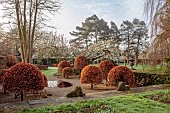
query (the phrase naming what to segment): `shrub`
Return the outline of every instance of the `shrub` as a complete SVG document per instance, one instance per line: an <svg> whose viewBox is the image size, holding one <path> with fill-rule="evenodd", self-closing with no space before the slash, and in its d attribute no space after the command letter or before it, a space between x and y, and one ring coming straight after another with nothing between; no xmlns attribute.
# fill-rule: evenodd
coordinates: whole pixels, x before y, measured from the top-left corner
<svg viewBox="0 0 170 113"><path fill-rule="evenodd" d="M74 68L76 68L81 70L86 66L88 65L88 60L86 59L87 58L81 55L80 55L76 57L74 61Z"/></svg>
<svg viewBox="0 0 170 113"><path fill-rule="evenodd" d="M61 73L62 73L62 70L66 67L71 67L70 61L69 63L67 60L64 60L62 61L58 64L58 72Z"/></svg>
<svg viewBox="0 0 170 113"><path fill-rule="evenodd" d="M3 79L3 77L5 73L7 70L8 69L0 69L0 83L2 83Z"/></svg>
<svg viewBox="0 0 170 113"><path fill-rule="evenodd" d="M4 60L5 57L4 56L0 56L0 69L7 69L8 68Z"/></svg>
<svg viewBox="0 0 170 113"><path fill-rule="evenodd" d="M48 65L35 65L41 70L48 70Z"/></svg>
<svg viewBox="0 0 170 113"><path fill-rule="evenodd" d="M135 81L135 77L131 70L128 68L124 66L116 66L114 67L109 71L107 81L108 79L108 84L111 86L117 86L120 81L123 81L125 84L130 86L131 87L135 87L136 85Z"/></svg>
<svg viewBox="0 0 170 113"><path fill-rule="evenodd" d="M43 73L42 76L44 80L44 87L48 87L48 79L47 78Z"/></svg>
<svg viewBox="0 0 170 113"><path fill-rule="evenodd" d="M168 58L165 58L166 68L166 72L170 77L170 57L166 57Z"/></svg>
<svg viewBox="0 0 170 113"><path fill-rule="evenodd" d="M170 76L167 74L154 73L142 72L133 72L135 76L137 84L140 86L156 85L163 84L170 84Z"/></svg>
<svg viewBox="0 0 170 113"><path fill-rule="evenodd" d="M98 84L102 83L102 73L100 69L99 68L95 66L90 65L85 67L84 67L82 71L81 70L81 75L80 80L82 84L91 84L91 89L93 89L93 84Z"/></svg>
<svg viewBox="0 0 170 113"><path fill-rule="evenodd" d="M59 65L57 64L51 64L52 67L57 67Z"/></svg>
<svg viewBox="0 0 170 113"><path fill-rule="evenodd" d="M27 63L20 62L22 63L18 63L7 70L8 71L4 74L3 87L5 90L16 93L17 94L21 94L21 100L23 100L23 93L25 92L36 91L43 90L44 88L44 83L45 85L44 78L41 72L38 68L38 67L35 66L31 64Z"/></svg>
<svg viewBox="0 0 170 113"><path fill-rule="evenodd" d="M115 66L112 62L108 60L103 60L105 61L100 62L98 66L101 70L102 72L103 79L105 79L106 80L106 84L107 84L107 77L110 70Z"/></svg>
<svg viewBox="0 0 170 113"><path fill-rule="evenodd" d="M62 71L62 75L63 77L67 77L68 79L68 76L73 76L73 71L71 67L65 67Z"/></svg>
<svg viewBox="0 0 170 113"><path fill-rule="evenodd" d="M5 57L4 60L6 64L8 67L9 68L14 65L18 63L19 62L16 56L12 55L9 55Z"/></svg>

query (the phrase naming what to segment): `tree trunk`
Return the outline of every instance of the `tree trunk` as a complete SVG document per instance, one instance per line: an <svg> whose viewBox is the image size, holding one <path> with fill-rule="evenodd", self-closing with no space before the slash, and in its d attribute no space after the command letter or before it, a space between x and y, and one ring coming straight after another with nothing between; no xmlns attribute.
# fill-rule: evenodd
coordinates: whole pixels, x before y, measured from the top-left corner
<svg viewBox="0 0 170 113"><path fill-rule="evenodd" d="M26 0L24 0L24 10L23 14L24 12L23 17L24 18L23 21L24 21L22 26L21 26L23 30L22 32L23 36L23 42L24 46L23 44L24 49L25 53L24 51L25 55L25 59L27 63L28 61L28 54L27 56L28 52L28 45L29 41L27 35L27 24L26 11Z"/></svg>
<svg viewBox="0 0 170 113"><path fill-rule="evenodd" d="M135 61L137 67L138 64L138 60L139 52L139 46L140 42L139 44L140 39L140 35L139 35L137 43L137 45L135 53L136 57L135 55L135 59L136 63Z"/></svg>
<svg viewBox="0 0 170 113"><path fill-rule="evenodd" d="M28 53L29 58L29 62L31 62L32 58L32 54L33 48L34 37L36 25L37 19L38 7L39 3L38 5L38 0L36 0L35 9L34 20L33 24L31 37L30 42L29 55Z"/></svg>
<svg viewBox="0 0 170 113"><path fill-rule="evenodd" d="M87 37L85 41L86 45L86 49L88 50L88 41Z"/></svg>
<svg viewBox="0 0 170 113"><path fill-rule="evenodd" d="M30 12L29 19L29 25L28 38L29 42L28 47L29 51L28 49L28 55L29 59L28 57L28 62L33 63L32 60L32 48L31 50L32 45L31 40L32 42L31 34L32 36L31 32L32 34L32 28L31 30L32 24L32 7L33 3L32 5L32 0L30 0L30 5L29 14Z"/></svg>
<svg viewBox="0 0 170 113"><path fill-rule="evenodd" d="M21 101L23 101L23 95L24 97L23 91L21 91Z"/></svg>
<svg viewBox="0 0 170 113"><path fill-rule="evenodd" d="M127 57L127 64L129 64L129 60L130 50L130 41L129 30L128 33L128 44Z"/></svg>
<svg viewBox="0 0 170 113"><path fill-rule="evenodd" d="M7 94L6 90L4 88L4 94Z"/></svg>
<svg viewBox="0 0 170 113"><path fill-rule="evenodd" d="M93 89L93 85L94 86L92 82L91 87L91 89Z"/></svg>
<svg viewBox="0 0 170 113"><path fill-rule="evenodd" d="M126 58L124 58L124 66L126 66Z"/></svg>
<svg viewBox="0 0 170 113"><path fill-rule="evenodd" d="M22 61L25 62L25 53L24 49L23 45L24 47L23 38L21 26L21 19L19 15L20 11L19 8L20 8L19 4L19 0L16 0L15 3L16 7L15 5L16 10L15 8L17 17L17 22L19 34L20 45L22 58Z"/></svg>
<svg viewBox="0 0 170 113"><path fill-rule="evenodd" d="M95 33L96 43L96 45L98 41L97 37L97 33Z"/></svg>
<svg viewBox="0 0 170 113"><path fill-rule="evenodd" d="M108 86L107 83L107 77L106 80L106 86Z"/></svg>

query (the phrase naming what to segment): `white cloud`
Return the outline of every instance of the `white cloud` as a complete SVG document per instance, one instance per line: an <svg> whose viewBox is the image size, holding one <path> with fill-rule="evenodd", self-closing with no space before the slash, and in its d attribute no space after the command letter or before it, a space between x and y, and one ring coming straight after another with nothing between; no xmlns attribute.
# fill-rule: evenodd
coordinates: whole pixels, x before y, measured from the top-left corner
<svg viewBox="0 0 170 113"><path fill-rule="evenodd" d="M53 18L52 24L58 27L58 33L65 34L65 36L67 39L74 38L68 33L75 30L76 26L81 26L81 23L84 22L85 18L86 18L95 14L100 18L102 18L109 23L110 21L114 21L118 26L122 23L123 20L128 20L132 21L132 19L136 17L137 18L142 19L143 9L144 0L63 0L62 8L60 12L60 14L56 14Z"/></svg>

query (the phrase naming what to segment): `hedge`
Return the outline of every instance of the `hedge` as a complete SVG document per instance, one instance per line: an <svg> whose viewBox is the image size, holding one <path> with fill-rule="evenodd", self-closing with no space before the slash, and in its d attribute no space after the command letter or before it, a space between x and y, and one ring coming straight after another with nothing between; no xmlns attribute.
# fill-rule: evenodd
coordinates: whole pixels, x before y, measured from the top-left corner
<svg viewBox="0 0 170 113"><path fill-rule="evenodd" d="M59 65L57 64L51 64L52 67L57 67Z"/></svg>
<svg viewBox="0 0 170 113"><path fill-rule="evenodd" d="M48 70L48 65L35 65L41 70Z"/></svg>
<svg viewBox="0 0 170 113"><path fill-rule="evenodd" d="M140 72L133 71L135 72L132 73L134 73L136 80L137 84L140 86L156 85L163 84L169 84L170 82L170 75L166 74L156 73Z"/></svg>

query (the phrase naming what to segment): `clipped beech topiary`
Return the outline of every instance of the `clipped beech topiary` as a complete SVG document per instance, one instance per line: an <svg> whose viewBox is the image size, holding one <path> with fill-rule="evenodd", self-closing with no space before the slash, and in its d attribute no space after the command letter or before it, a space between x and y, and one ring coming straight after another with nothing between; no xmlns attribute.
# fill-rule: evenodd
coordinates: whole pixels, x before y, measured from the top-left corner
<svg viewBox="0 0 170 113"><path fill-rule="evenodd" d="M108 84L111 86L117 86L120 81L124 82L126 84L124 85L129 85L131 87L135 87L136 85L135 81L135 77L131 70L128 68L124 66L116 66L114 67L109 71L107 81L108 79Z"/></svg>
<svg viewBox="0 0 170 113"><path fill-rule="evenodd" d="M105 61L100 62L98 66L101 70L102 72L103 79L105 79L106 80L106 84L107 84L107 77L110 70L115 66L112 62L108 60L103 60Z"/></svg>
<svg viewBox="0 0 170 113"><path fill-rule="evenodd" d="M71 67L65 67L62 71L62 76L68 78L68 76L73 76L73 74L74 76L73 71Z"/></svg>
<svg viewBox="0 0 170 113"><path fill-rule="evenodd" d="M14 65L18 63L19 62L16 56L12 55L9 55L5 57L4 60L6 64L8 67L9 68Z"/></svg>
<svg viewBox="0 0 170 113"><path fill-rule="evenodd" d="M102 83L102 72L101 71L98 67L90 65L85 67L84 67L82 71L81 70L81 75L80 80L82 84L91 84L91 89L93 89L93 85L95 84L99 84Z"/></svg>
<svg viewBox="0 0 170 113"><path fill-rule="evenodd" d="M4 75L3 84L3 88L8 91L13 92L16 94L21 94L21 101L23 100L23 96L24 92L36 91L43 90L45 85L44 78L44 77L41 72L39 68L31 64L27 63L20 62L22 63L17 63L17 64L8 69Z"/></svg>
<svg viewBox="0 0 170 113"><path fill-rule="evenodd" d="M62 73L62 70L66 67L71 67L70 61L69 63L67 60L64 60L62 61L58 64L58 72L61 73Z"/></svg>
<svg viewBox="0 0 170 113"><path fill-rule="evenodd" d="M44 87L48 87L48 81L47 77L43 74L42 74L44 81Z"/></svg>
<svg viewBox="0 0 170 113"><path fill-rule="evenodd" d="M84 67L88 65L88 60L86 59L87 58L81 55L80 55L76 57L74 61L74 68L82 70Z"/></svg>
<svg viewBox="0 0 170 113"><path fill-rule="evenodd" d="M0 69L7 69L8 68L4 60L5 57L4 56L0 56Z"/></svg>
<svg viewBox="0 0 170 113"><path fill-rule="evenodd" d="M0 85L2 83L3 79L3 77L5 73L7 70L8 69L0 69Z"/></svg>

